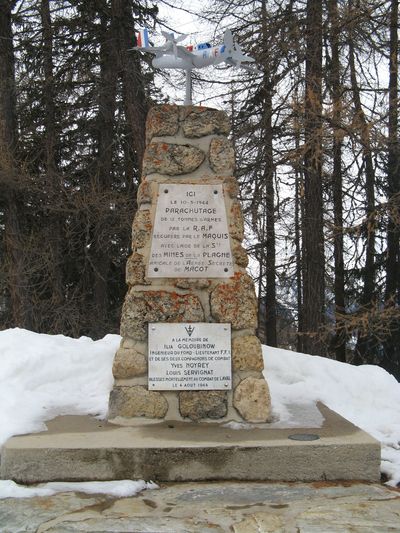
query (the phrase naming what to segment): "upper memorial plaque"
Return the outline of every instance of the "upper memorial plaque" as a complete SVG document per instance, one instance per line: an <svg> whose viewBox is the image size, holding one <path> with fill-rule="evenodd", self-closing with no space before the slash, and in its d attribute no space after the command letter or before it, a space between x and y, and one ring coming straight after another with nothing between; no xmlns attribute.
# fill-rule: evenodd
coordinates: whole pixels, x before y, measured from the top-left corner
<svg viewBox="0 0 400 533"><path fill-rule="evenodd" d="M148 278L227 278L233 276L233 262L222 185L218 184L213 185L175 184L159 184L159 189L148 269Z"/></svg>

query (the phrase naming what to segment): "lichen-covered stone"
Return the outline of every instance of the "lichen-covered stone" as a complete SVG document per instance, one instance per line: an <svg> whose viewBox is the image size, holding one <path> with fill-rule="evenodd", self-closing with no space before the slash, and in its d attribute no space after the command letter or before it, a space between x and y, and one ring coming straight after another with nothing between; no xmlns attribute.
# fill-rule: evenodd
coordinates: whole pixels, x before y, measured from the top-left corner
<svg viewBox="0 0 400 533"><path fill-rule="evenodd" d="M231 239L232 247L232 253L235 261L237 265L241 267L246 268L248 264L248 256L246 250L242 247L241 242L235 239Z"/></svg>
<svg viewBox="0 0 400 533"><path fill-rule="evenodd" d="M120 347L123 348L128 349L133 348L140 353L144 354L147 353L147 343L145 342L138 342L137 340L127 337L123 337L121 340Z"/></svg>
<svg viewBox="0 0 400 533"><path fill-rule="evenodd" d="M208 288L211 284L211 280L209 279L205 279L201 278L197 279L183 278L178 278L174 280L174 285L179 288L184 289L203 289Z"/></svg>
<svg viewBox="0 0 400 533"><path fill-rule="evenodd" d="M232 238L237 240L242 241L244 237L244 222L242 213L241 208L239 202L235 201L231 205L229 220L229 231Z"/></svg>
<svg viewBox="0 0 400 533"><path fill-rule="evenodd" d="M114 418L118 416L128 418L143 416L149 418L162 418L166 415L168 408L168 403L161 393L153 391L149 391L143 386L120 386L113 389L110 394L109 409L109 418Z"/></svg>
<svg viewBox="0 0 400 533"><path fill-rule="evenodd" d="M144 247L149 241L151 236L152 226L150 211L148 210L140 210L136 212L136 213L132 227L132 249L140 248Z"/></svg>
<svg viewBox="0 0 400 533"><path fill-rule="evenodd" d="M179 409L182 417L190 418L191 420L195 421L206 418L217 419L224 417L227 413L227 393L224 391L212 391L183 391L179 393Z"/></svg>
<svg viewBox="0 0 400 533"><path fill-rule="evenodd" d="M209 158L210 166L216 174L220 174L225 175L233 173L235 164L235 156L233 147L231 141L226 138L222 137L212 138L210 145Z"/></svg>
<svg viewBox="0 0 400 533"><path fill-rule="evenodd" d="M131 286L138 285L147 285L151 283L145 279L145 268L144 259L142 255L136 252L133 252L127 261L126 268L126 283Z"/></svg>
<svg viewBox="0 0 400 533"><path fill-rule="evenodd" d="M259 423L267 422L269 419L271 411L271 400L268 386L265 379L249 377L239 383L239 384L234 391L233 398L233 404L235 408L246 422Z"/></svg>
<svg viewBox="0 0 400 533"><path fill-rule="evenodd" d="M210 300L211 308L211 313L216 322L226 322L231 323L233 330L246 329L255 329L257 326L257 303L252 279L246 273L236 272L234 276L228 280L218 284L212 292Z"/></svg>
<svg viewBox="0 0 400 533"><path fill-rule="evenodd" d="M136 291L132 288L127 295L122 309L121 326L121 335L125 337L130 337L139 340L143 340L147 339L147 326L149 322L200 322L204 320L204 314L202 306L197 296L190 294L179 294L175 292L169 292L161 290L153 291Z"/></svg>
<svg viewBox="0 0 400 533"><path fill-rule="evenodd" d="M254 335L244 335L246 336L237 337L232 340L232 360L233 370L238 371L242 370L257 371L262 371L264 366L261 344L259 339Z"/></svg>
<svg viewBox="0 0 400 533"><path fill-rule="evenodd" d="M186 174L194 171L201 165L205 158L205 154L202 150L195 146L189 145L182 145L156 142L152 142L146 149L143 166L143 171L145 174L158 173L170 176Z"/></svg>
<svg viewBox="0 0 400 533"><path fill-rule="evenodd" d="M137 198L137 202L139 206L143 204L151 204L152 202L152 183L144 179L140 184L138 188Z"/></svg>
<svg viewBox="0 0 400 533"><path fill-rule="evenodd" d="M232 176L227 176L223 178L224 184L224 190L225 194L231 198L235 198L238 196L239 192L239 186L238 182L236 178Z"/></svg>
<svg viewBox="0 0 400 533"><path fill-rule="evenodd" d="M230 130L230 125L228 117L223 111L202 107L192 107L189 113L184 120L182 126L184 135L189 138L197 138L208 135L217 134L227 135Z"/></svg>
<svg viewBox="0 0 400 533"><path fill-rule="evenodd" d="M175 105L159 105L151 108L147 116L146 127L146 143L149 143L153 137L160 136L173 136L178 132L179 126L179 108Z"/></svg>
<svg viewBox="0 0 400 533"><path fill-rule="evenodd" d="M132 348L131 349L119 348L114 358L113 365L113 374L115 379L127 379L145 374L147 370L147 357L143 354Z"/></svg>

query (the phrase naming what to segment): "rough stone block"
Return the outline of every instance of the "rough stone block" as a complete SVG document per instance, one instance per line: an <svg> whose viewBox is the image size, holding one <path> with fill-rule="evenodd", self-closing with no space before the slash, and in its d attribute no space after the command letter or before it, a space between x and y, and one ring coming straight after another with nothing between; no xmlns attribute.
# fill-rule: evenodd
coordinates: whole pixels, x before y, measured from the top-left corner
<svg viewBox="0 0 400 533"><path fill-rule="evenodd" d="M197 279L183 278L178 278L174 280L174 285L179 288L184 289L195 289L199 290L208 288L211 284L211 280L209 279L205 279L201 278Z"/></svg>
<svg viewBox="0 0 400 533"><path fill-rule="evenodd" d="M205 158L205 153L200 149L195 146L172 144L156 142L152 142L146 149L143 166L143 171L145 174L158 173L170 176L186 174L194 171L201 165Z"/></svg>
<svg viewBox="0 0 400 533"><path fill-rule="evenodd" d="M223 178L225 194L232 198L236 198L238 196L239 192L239 186L238 182L236 178L232 176L227 176Z"/></svg>
<svg viewBox="0 0 400 533"><path fill-rule="evenodd" d="M257 326L257 303L252 279L246 274L237 271L234 276L228 280L218 284L212 292L210 300L211 308L211 314L217 322L226 322L231 323L233 330L246 329L255 329Z"/></svg>
<svg viewBox="0 0 400 533"><path fill-rule="evenodd" d="M194 421L196 421L204 418L217 419L224 417L227 413L227 393L224 391L212 391L183 391L179 393L179 409L182 417L187 417Z"/></svg>
<svg viewBox="0 0 400 533"><path fill-rule="evenodd" d="M204 321L204 314L202 306L199 299L195 295L189 294L179 294L175 292L169 292L161 290L155 291L136 291L131 289L127 295L122 309L121 326L121 335L139 340L143 340L147 339L147 326L149 322L200 322Z"/></svg>
<svg viewBox="0 0 400 533"><path fill-rule="evenodd" d="M108 418L114 418L118 416L128 418L143 416L149 418L162 418L166 415L168 408L168 403L161 393L153 391L148 391L144 386L135 386L131 387L125 386L115 387L110 393L109 410Z"/></svg>
<svg viewBox="0 0 400 533"><path fill-rule="evenodd" d="M147 285L151 283L145 279L145 268L144 259L142 255L136 252L133 252L127 261L126 268L126 280L127 284L131 286L138 285Z"/></svg>
<svg viewBox="0 0 400 533"><path fill-rule="evenodd" d="M213 170L216 174L222 174L224 175L233 173L235 165L235 156L233 147L231 141L223 137L218 137L211 140L209 153L209 157L210 165Z"/></svg>
<svg viewBox="0 0 400 533"><path fill-rule="evenodd" d="M235 408L246 421L254 423L260 423L267 422L269 419L271 411L271 400L268 386L265 379L249 377L239 383L239 384L234 391L233 398L233 404Z"/></svg>
<svg viewBox="0 0 400 533"><path fill-rule="evenodd" d="M262 371L264 367L261 343L259 339L254 335L244 335L246 336L237 337L232 340L232 362L234 371L246 370L255 371Z"/></svg>
<svg viewBox="0 0 400 533"><path fill-rule="evenodd" d="M235 261L238 266L245 268L247 267L249 261L248 258L247 251L242 247L241 242L233 238L231 242L232 246L232 253Z"/></svg>
<svg viewBox="0 0 400 533"><path fill-rule="evenodd" d="M113 374L115 379L127 379L145 374L147 370L147 357L143 354L132 348L130 349L119 348L115 356L113 364Z"/></svg>
<svg viewBox="0 0 400 533"><path fill-rule="evenodd" d="M179 126L179 108L175 105L161 105L151 108L147 116L146 127L146 143L149 143L154 136L173 136L178 132Z"/></svg>
<svg viewBox="0 0 400 533"><path fill-rule="evenodd" d="M140 210L136 212L136 213L132 227L132 248L143 248L149 241L151 237L152 225L150 211L148 210Z"/></svg>
<svg viewBox="0 0 400 533"><path fill-rule="evenodd" d="M229 220L229 229L231 237L240 241L242 241L244 237L244 222L242 213L241 208L239 202L235 201L231 205Z"/></svg>
<svg viewBox="0 0 400 533"><path fill-rule="evenodd" d="M123 337L121 340L120 347L123 348L127 349L129 348L133 348L140 353L144 354L147 353L147 343L145 342L138 342L137 340L127 337Z"/></svg>
<svg viewBox="0 0 400 533"><path fill-rule="evenodd" d="M224 112L214 109L202 107L192 107L189 113L184 120L182 126L184 135L189 138L197 138L208 135L217 134L227 135L230 130L230 125L228 117Z"/></svg>
<svg viewBox="0 0 400 533"><path fill-rule="evenodd" d="M138 188L137 198L137 202L139 206L143 204L151 204L152 202L152 183L144 179L140 184Z"/></svg>

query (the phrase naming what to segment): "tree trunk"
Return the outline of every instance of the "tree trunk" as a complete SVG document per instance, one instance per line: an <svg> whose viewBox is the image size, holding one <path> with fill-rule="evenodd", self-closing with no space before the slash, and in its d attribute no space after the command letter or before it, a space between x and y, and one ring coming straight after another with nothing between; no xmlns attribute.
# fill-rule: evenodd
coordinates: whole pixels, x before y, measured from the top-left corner
<svg viewBox="0 0 400 533"><path fill-rule="evenodd" d="M298 329L296 346L297 352L303 352L303 339L302 332L304 331L303 318L302 278L302 254L301 231L301 222L302 204L303 200L301 196L301 192L303 189L303 179L301 174L296 169L295 194L295 246L296 268L296 289L298 318Z"/></svg>
<svg viewBox="0 0 400 533"><path fill-rule="evenodd" d="M265 331L266 341L268 345L276 347L277 343L276 292L276 263L275 240L275 213L274 190L273 144L272 111L272 84L269 78L269 72L268 47L266 40L267 25L265 0L262 1L262 27L264 39L264 44L265 64L262 93L263 101L263 114L262 123L264 135L264 166L263 181L265 189L266 231L266 268Z"/></svg>
<svg viewBox="0 0 400 533"><path fill-rule="evenodd" d="M91 260L93 272L93 286L95 317L92 327L94 336L102 335L108 321L109 305L108 281L110 266L110 238L107 223L110 207L107 203L108 194L111 190L112 180L112 164L114 149L115 116L117 83L119 64L117 30L118 21L113 15L113 9L110 14L107 4L100 1L99 5L100 27L100 67L98 116L96 125L98 137L96 171L92 179L92 190L97 202L96 209L97 220L93 220L93 243L91 253Z"/></svg>
<svg viewBox="0 0 400 533"><path fill-rule="evenodd" d="M258 233L259 237L259 245L256 249L256 259L258 263L259 272L258 281L258 300L257 309L258 325L256 334L263 344L267 344L265 328L265 301L264 286L265 260L264 247L266 227L265 213L263 213L260 226ZM253 218L253 227L255 232L257 229L256 221L254 219L257 214L257 206L256 205ZM255 179L257 180L257 175Z"/></svg>
<svg viewBox="0 0 400 533"><path fill-rule="evenodd" d="M304 217L304 179L300 163L300 144L301 124L299 118L298 110L299 104L297 90L295 92L294 109L295 107L293 122L293 132L296 152L297 156L294 164L295 180L295 210L294 217L295 239L296 278L296 294L298 319L298 323L296 343L296 348L298 352L303 352L303 335L304 331L303 316L303 261L303 252L302 254L303 245L301 237L301 230Z"/></svg>
<svg viewBox="0 0 400 533"><path fill-rule="evenodd" d="M56 113L53 56L53 33L49 0L41 0L41 15L42 29L44 77L43 92L45 138L45 166L46 174L45 185L50 194L50 201L59 206L62 201L60 194L61 184L57 181L59 180L57 164L56 149L57 140L56 125L57 120ZM53 214L51 222L51 238L49 244L51 248L50 260L51 264L48 265L49 277L48 283L50 284L52 296L49 312L55 317L63 315L62 309L64 302L63 275L63 244L64 240L63 229L63 220L59 215ZM63 324L58 324L53 322L52 331L63 331Z"/></svg>
<svg viewBox="0 0 400 533"><path fill-rule="evenodd" d="M387 256L386 267L387 271L386 280L386 292L385 297L386 301L391 300L395 303L400 304L400 259L399 248L400 226L399 220L400 218L400 152L398 133L398 115L399 111L398 86L398 1L392 0L391 5L390 50L389 79L389 114L388 137L388 161L387 170L388 192L388 199L390 206L389 218L387 236Z"/></svg>
<svg viewBox="0 0 400 533"><path fill-rule="evenodd" d="M331 86L333 109L332 119L333 123L333 169L332 178L334 223L334 278L335 310L336 330L334 344L336 360L346 362L346 337L344 329L345 301L344 274L343 245L343 210L342 187L342 157L341 110L342 90L340 78L339 39L340 32L337 5L337 0L328 0L328 7L330 23L330 39L332 56L331 63Z"/></svg>
<svg viewBox="0 0 400 533"><path fill-rule="evenodd" d="M304 253L303 262L304 268L303 291L303 318L304 324L303 347L306 353L323 355L324 348L320 333L324 320L324 249L323 226L322 185L322 121L321 117L322 107L322 2L318 0L307 0L306 56L305 117L304 192L304 210L303 233Z"/></svg>
<svg viewBox="0 0 400 533"><path fill-rule="evenodd" d="M365 211L366 215L365 234L366 241L365 264L363 271L363 289L360 303L363 312L374 306L375 296L375 178L369 134L369 126L362 107L359 87L356 74L355 59L355 53L352 32L350 29L348 38L350 74L351 86L355 110L356 126L359 129L365 170L365 188L366 196ZM354 362L358 363L373 362L373 354L375 346L374 340L370 338L366 332L359 331Z"/></svg>
<svg viewBox="0 0 400 533"><path fill-rule="evenodd" d="M148 99L146 98L143 81L143 76L140 65L140 54L129 51L132 44L132 37L135 33L135 28L133 16L133 10L134 8L132 0L112 0L112 5L113 15L117 22L118 42L120 57L120 72L122 80L124 106L128 124L128 136L127 140L132 147L136 168L141 169L145 146L145 125L148 108Z"/></svg>
<svg viewBox="0 0 400 533"><path fill-rule="evenodd" d="M391 0L390 30L390 51L389 74L389 114L388 137L388 159L387 172L389 215L387 230L386 288L385 293L386 307L399 310L400 304L400 157L399 134L398 130L399 122L398 71L398 0ZM382 366L395 375L398 380L400 376L400 330L398 313L396 318L390 322L390 335L384 344L385 352Z"/></svg>
<svg viewBox="0 0 400 533"><path fill-rule="evenodd" d="M13 39L11 21L11 11L13 2L5 0L0 0L0 143L0 169L1 195L4 206L4 242L7 292L9 296L9 325L32 329L33 319L33 311L29 298L29 284L24 255L23 238L23 202L21 195L22 185L18 183L21 178L19 174L16 162L17 132Z"/></svg>
<svg viewBox="0 0 400 533"><path fill-rule="evenodd" d="M45 158L46 170L52 182L56 171L55 144L56 146L56 122L55 99L55 94L53 68L53 36L51 16L49 4L49 0L41 0L40 10L42 26L42 42L44 74L43 95L43 99L45 110Z"/></svg>

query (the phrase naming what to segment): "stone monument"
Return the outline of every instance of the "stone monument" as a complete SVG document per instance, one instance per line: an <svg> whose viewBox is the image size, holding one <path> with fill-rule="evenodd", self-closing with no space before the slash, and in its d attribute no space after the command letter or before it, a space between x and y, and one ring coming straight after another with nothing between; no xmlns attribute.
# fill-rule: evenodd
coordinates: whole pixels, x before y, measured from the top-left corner
<svg viewBox="0 0 400 533"><path fill-rule="evenodd" d="M143 165L143 177L138 192L138 209L133 223L132 254L127 263L128 292L124 303L121 322L122 341L114 360L113 370L115 381L109 403L109 424L90 417L73 416L59 417L48 424L50 431L13 437L2 447L0 477L26 483L53 481L73 481L135 479L166 481L246 480L315 481L341 479L375 481L380 479L380 443L324 406L286 406L293 417L287 427L264 423L270 420L270 398L267 384L262 374L263 362L260 343L255 335L257 314L253 282L246 272L247 256L241 245L243 237L243 221L238 198L238 185L233 175L235 154L228 138L229 123L225 113L211 109L188 106L159 106L150 111L147 123L147 147ZM229 419L248 423L238 425L225 424Z"/></svg>
<svg viewBox="0 0 400 533"><path fill-rule="evenodd" d="M204 107L163 105L152 108L148 115L146 129L146 149L143 164L143 174L137 197L138 207L132 230L132 254L127 262L126 279L129 288L123 306L121 322L121 344L115 356L113 370L115 380L109 403L109 421L122 425L137 422L138 418L190 421L215 421L238 420L253 423L269 422L271 404L268 386L263 376L263 361L260 341L255 335L257 324L257 303L252 279L245 271L249 259L242 245L244 226L234 169L235 161L233 145L227 137L230 127L228 117L221 111Z"/></svg>

